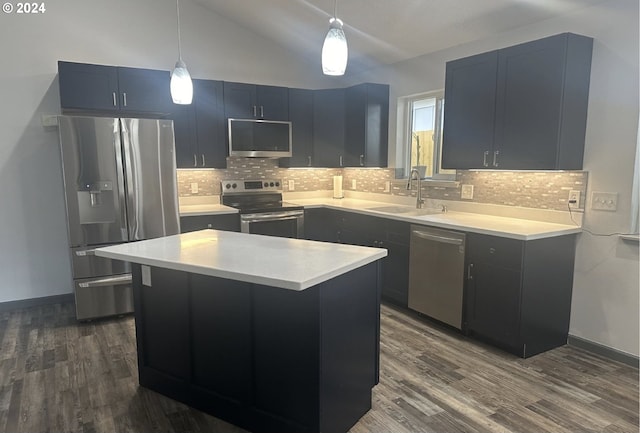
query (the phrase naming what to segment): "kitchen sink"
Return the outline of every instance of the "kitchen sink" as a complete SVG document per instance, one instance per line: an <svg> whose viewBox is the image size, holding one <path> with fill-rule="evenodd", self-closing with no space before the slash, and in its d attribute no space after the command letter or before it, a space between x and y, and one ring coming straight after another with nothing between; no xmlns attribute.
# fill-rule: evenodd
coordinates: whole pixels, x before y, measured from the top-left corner
<svg viewBox="0 0 640 433"><path fill-rule="evenodd" d="M415 210L419 210L408 206L380 206L382 207L376 207L370 208L367 210L377 211L375 212L394 213L408 213Z"/></svg>
<svg viewBox="0 0 640 433"><path fill-rule="evenodd" d="M383 206L370 208L368 210L379 212L397 214L402 214L408 216L419 216L433 214L437 214L442 213L442 211L435 209L424 208L420 209L414 207L408 206Z"/></svg>

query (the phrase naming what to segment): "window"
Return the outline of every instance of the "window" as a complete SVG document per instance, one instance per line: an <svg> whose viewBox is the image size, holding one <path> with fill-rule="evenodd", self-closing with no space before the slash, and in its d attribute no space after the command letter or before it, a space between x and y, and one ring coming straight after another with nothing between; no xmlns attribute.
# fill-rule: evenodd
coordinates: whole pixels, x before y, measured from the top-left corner
<svg viewBox="0 0 640 433"><path fill-rule="evenodd" d="M403 98L406 112L404 142L406 147L405 164L405 175L409 174L411 168L415 167L424 173L424 177L436 179L455 179L456 170L441 170L441 150L444 107L444 93L439 91Z"/></svg>

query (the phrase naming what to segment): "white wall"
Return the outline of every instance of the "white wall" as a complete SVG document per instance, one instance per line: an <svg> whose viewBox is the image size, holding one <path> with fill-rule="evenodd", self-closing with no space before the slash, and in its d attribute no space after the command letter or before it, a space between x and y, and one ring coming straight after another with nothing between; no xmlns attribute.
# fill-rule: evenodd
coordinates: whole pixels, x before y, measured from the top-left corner
<svg viewBox="0 0 640 433"><path fill-rule="evenodd" d="M60 113L57 74L57 60L151 68L170 70L177 59L175 0L114 0L99 2L80 0L46 2L47 11L40 15L0 14L0 50L3 60L0 78L0 302L69 293L72 289L57 128L43 128L40 123L40 115ZM325 84L319 62L293 57L287 51L216 15L194 2L183 0L181 4L183 45L183 57L194 77L314 88Z"/></svg>
<svg viewBox="0 0 640 433"><path fill-rule="evenodd" d="M638 0L612 0L570 14L493 37L423 56L369 72L358 77L356 81L377 81L391 83L390 130L391 143L390 160L399 161L400 146L395 146L397 97L444 88L445 61L568 31L593 37L594 42L584 167L589 173L588 198L592 191L619 192L618 210L614 213L586 209L584 221L585 227L597 233L627 232L630 227L631 193L638 123L639 69L639 53ZM617 236L598 237L583 233L578 241L574 282L570 334L637 356L639 352L639 273L638 244L623 243Z"/></svg>

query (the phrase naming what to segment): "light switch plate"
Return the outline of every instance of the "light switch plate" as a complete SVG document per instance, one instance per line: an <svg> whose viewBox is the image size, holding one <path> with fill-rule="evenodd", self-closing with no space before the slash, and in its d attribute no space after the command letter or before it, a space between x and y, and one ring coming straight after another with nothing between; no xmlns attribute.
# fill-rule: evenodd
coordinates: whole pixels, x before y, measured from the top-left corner
<svg viewBox="0 0 640 433"><path fill-rule="evenodd" d="M385 192L390 192L390 188L391 182L389 181L385 181L384 193Z"/></svg>
<svg viewBox="0 0 640 433"><path fill-rule="evenodd" d="M288 190L290 191L294 191L295 189L295 181L293 180L288 180Z"/></svg>
<svg viewBox="0 0 640 433"><path fill-rule="evenodd" d="M194 194L198 193L199 189L198 187L198 183L196 182L192 182L190 185L191 189L191 193L195 193Z"/></svg>
<svg viewBox="0 0 640 433"><path fill-rule="evenodd" d="M41 120L42 126L47 127L53 127L58 125L58 117L59 116L55 115L42 114L41 116Z"/></svg>
<svg viewBox="0 0 640 433"><path fill-rule="evenodd" d="M612 211L613 212L617 211L617 205L618 193L606 192L597 192L592 192L591 209L596 210Z"/></svg>
<svg viewBox="0 0 640 433"><path fill-rule="evenodd" d="M474 187L474 185L470 184L463 184L461 187L461 199L473 199Z"/></svg>
<svg viewBox="0 0 640 433"><path fill-rule="evenodd" d="M351 183L351 187L354 191L357 187L357 183L356 179L352 179Z"/></svg>

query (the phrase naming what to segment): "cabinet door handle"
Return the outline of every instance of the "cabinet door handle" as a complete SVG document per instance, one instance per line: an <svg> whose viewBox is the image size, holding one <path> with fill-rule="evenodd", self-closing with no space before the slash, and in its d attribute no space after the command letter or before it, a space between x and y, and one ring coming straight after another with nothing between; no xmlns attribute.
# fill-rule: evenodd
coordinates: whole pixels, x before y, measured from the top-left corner
<svg viewBox="0 0 640 433"><path fill-rule="evenodd" d="M311 156L308 156L308 167L311 167L312 165L312 160Z"/></svg>
<svg viewBox="0 0 640 433"><path fill-rule="evenodd" d="M194 160L194 162L193 166L196 167L197 167L197 155L195 154L193 154Z"/></svg>
<svg viewBox="0 0 640 433"><path fill-rule="evenodd" d="M264 108L261 104L260 109L260 117L263 118L264 118Z"/></svg>
<svg viewBox="0 0 640 433"><path fill-rule="evenodd" d="M127 104L127 96L126 92L123 92L123 104L126 108Z"/></svg>
<svg viewBox="0 0 640 433"><path fill-rule="evenodd" d="M253 107L253 116L256 117L257 117L257 107L255 104Z"/></svg>
<svg viewBox="0 0 640 433"><path fill-rule="evenodd" d="M473 278L472 272L474 264L470 264L468 265L467 274L467 279L472 280Z"/></svg>
<svg viewBox="0 0 640 433"><path fill-rule="evenodd" d="M116 92L112 92L113 106L116 107L117 105L117 97Z"/></svg>
<svg viewBox="0 0 640 433"><path fill-rule="evenodd" d="M498 168L499 164L497 160L498 156L500 152L499 151L495 151L494 153L493 160L493 166Z"/></svg>
<svg viewBox="0 0 640 433"><path fill-rule="evenodd" d="M488 167L487 156L488 158L489 151L485 151L483 157L483 165L484 167Z"/></svg>
<svg viewBox="0 0 640 433"><path fill-rule="evenodd" d="M360 166L364 166L364 155L360 155Z"/></svg>
<svg viewBox="0 0 640 433"><path fill-rule="evenodd" d="M343 165L343 157L344 156L340 155L339 160L339 166L342 167Z"/></svg>
<svg viewBox="0 0 640 433"><path fill-rule="evenodd" d="M207 166L206 165L205 159L205 155L203 154L201 154L202 164L203 167Z"/></svg>

